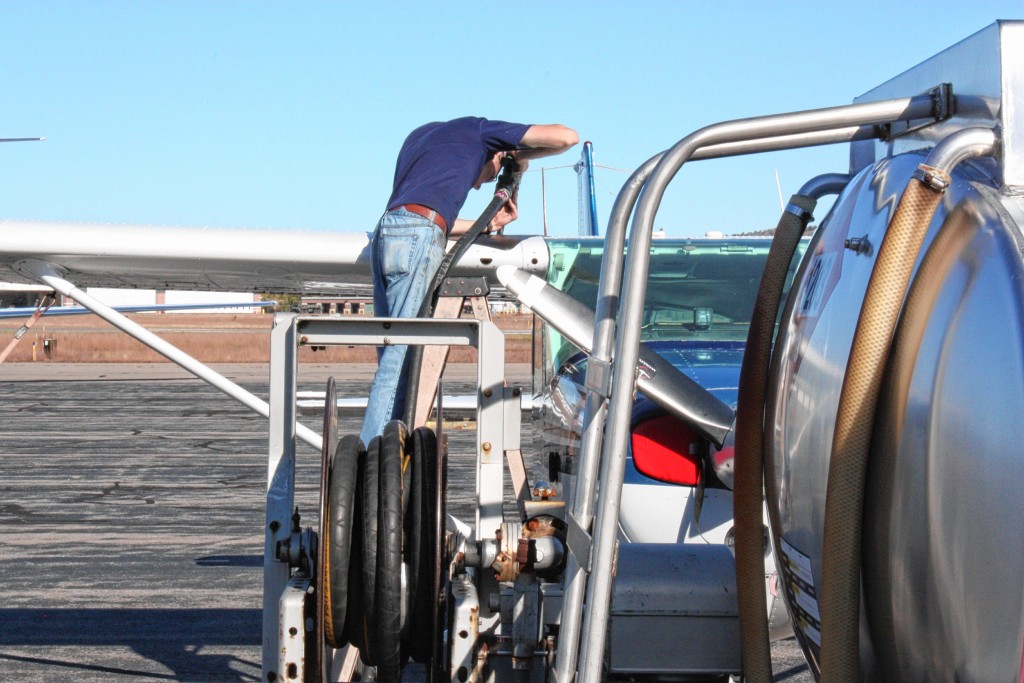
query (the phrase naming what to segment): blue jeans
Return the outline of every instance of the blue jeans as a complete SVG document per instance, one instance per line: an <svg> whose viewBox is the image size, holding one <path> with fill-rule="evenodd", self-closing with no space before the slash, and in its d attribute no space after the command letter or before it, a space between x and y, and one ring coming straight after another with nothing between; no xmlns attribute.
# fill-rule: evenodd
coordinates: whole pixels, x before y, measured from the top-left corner
<svg viewBox="0 0 1024 683"><path fill-rule="evenodd" d="M446 239L441 229L424 217L402 210L385 213L377 225L371 245L374 298L374 317L417 317L424 298L433 294L427 291L445 254ZM367 446L371 439L382 434L384 426L392 419L401 419L404 410L409 360L406 345L390 345L378 350L378 368L372 383L360 437Z"/></svg>

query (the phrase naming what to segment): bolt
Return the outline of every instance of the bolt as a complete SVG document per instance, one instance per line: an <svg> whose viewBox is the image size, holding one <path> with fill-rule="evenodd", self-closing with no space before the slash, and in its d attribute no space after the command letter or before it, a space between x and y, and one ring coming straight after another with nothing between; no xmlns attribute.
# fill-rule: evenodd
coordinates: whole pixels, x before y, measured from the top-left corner
<svg viewBox="0 0 1024 683"><path fill-rule="evenodd" d="M863 254L870 253L871 249L871 244L865 235L862 237L849 238L845 240L844 245L845 248L852 251L858 255Z"/></svg>
<svg viewBox="0 0 1024 683"><path fill-rule="evenodd" d="M484 397L489 398L492 396L493 392L491 388L484 388L483 393Z"/></svg>
<svg viewBox="0 0 1024 683"><path fill-rule="evenodd" d="M486 452L490 452L490 451L492 447L490 442L484 442L482 446L483 450Z"/></svg>
<svg viewBox="0 0 1024 683"><path fill-rule="evenodd" d="M299 342L302 344L306 344L308 341L308 337L304 335L300 337Z"/></svg>
<svg viewBox="0 0 1024 683"><path fill-rule="evenodd" d="M390 345L391 343L391 339L388 337L384 337L383 341L384 345Z"/></svg>
<svg viewBox="0 0 1024 683"><path fill-rule="evenodd" d="M280 524L277 520L273 521L269 524L269 529L272 533L276 533L280 527Z"/></svg>

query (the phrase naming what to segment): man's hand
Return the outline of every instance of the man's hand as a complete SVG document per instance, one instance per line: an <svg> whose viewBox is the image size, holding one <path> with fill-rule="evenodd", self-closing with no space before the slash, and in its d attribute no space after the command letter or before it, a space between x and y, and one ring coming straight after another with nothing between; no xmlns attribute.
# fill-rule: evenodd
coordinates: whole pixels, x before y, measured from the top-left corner
<svg viewBox="0 0 1024 683"><path fill-rule="evenodd" d="M529 165L529 160L523 157L522 150L516 150L509 153L515 158L518 168L518 173L524 173L528 169Z"/></svg>
<svg viewBox="0 0 1024 683"><path fill-rule="evenodd" d="M518 209L514 198L507 201L501 206L492 219L490 224L489 233L499 232L508 224L514 221L518 218Z"/></svg>

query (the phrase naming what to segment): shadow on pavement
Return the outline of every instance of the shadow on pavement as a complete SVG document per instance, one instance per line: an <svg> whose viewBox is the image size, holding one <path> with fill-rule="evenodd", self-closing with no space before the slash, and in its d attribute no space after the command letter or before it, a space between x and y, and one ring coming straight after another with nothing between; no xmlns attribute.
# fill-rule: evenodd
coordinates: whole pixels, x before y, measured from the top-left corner
<svg viewBox="0 0 1024 683"><path fill-rule="evenodd" d="M173 674L140 671L129 662L119 663L115 657L105 664L64 661L58 657L51 658L0 653L0 660L23 662L64 668L73 676L72 671L126 675L152 679L240 681L255 680L237 667L259 670L261 664L221 652L203 653L204 648L215 646L260 646L262 611L258 609L110 609L104 608L28 609L0 609L0 642L9 647L24 646L60 647L69 646L123 646L169 669Z"/></svg>

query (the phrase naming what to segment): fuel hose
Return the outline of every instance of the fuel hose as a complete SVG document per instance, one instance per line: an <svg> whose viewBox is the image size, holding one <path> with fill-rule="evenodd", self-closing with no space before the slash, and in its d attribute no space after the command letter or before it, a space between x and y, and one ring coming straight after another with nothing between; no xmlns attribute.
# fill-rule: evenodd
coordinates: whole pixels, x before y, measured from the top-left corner
<svg viewBox="0 0 1024 683"><path fill-rule="evenodd" d="M864 489L877 403L894 332L914 266L926 234L948 186L953 168L967 158L992 154L997 147L995 133L987 128L966 129L953 134L937 144L910 180L888 226L866 290L839 399L829 464L824 522L820 608L821 622L821 682L859 680L860 591Z"/></svg>
<svg viewBox="0 0 1024 683"><path fill-rule="evenodd" d="M494 195L484 210L468 231L460 237L453 248L445 255L436 272L418 313L418 318L427 318L431 317L439 296L441 286L452 266L461 259L472 244L485 230L500 208L514 196L518 188L521 178L518 164L514 156L507 154L501 160L501 170ZM418 396L423 354L423 346L414 346L409 350L406 398L403 415L404 421L410 430L414 429L417 425L412 424L415 418L416 402Z"/></svg>
<svg viewBox="0 0 1024 683"><path fill-rule="evenodd" d="M763 421L775 324L790 264L817 203L813 197L797 194L792 197L779 222L768 255L752 315L740 373L735 432L735 465L733 493L737 587L744 680L752 683L771 682L772 676L765 590L763 517L762 512L763 488Z"/></svg>

